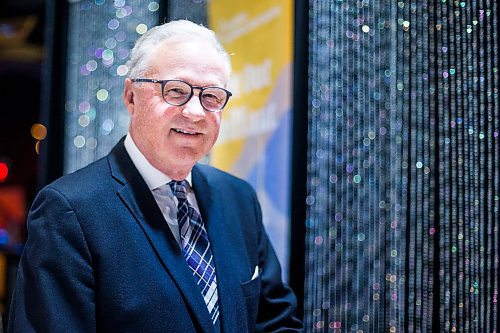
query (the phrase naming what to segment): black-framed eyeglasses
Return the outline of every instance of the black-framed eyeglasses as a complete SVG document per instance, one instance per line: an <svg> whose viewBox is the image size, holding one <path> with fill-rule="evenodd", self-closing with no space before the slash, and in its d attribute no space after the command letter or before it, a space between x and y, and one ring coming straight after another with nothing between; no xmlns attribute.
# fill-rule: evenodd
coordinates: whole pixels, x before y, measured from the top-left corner
<svg viewBox="0 0 500 333"><path fill-rule="evenodd" d="M199 97L200 102L204 109L211 112L219 112L224 108L232 94L232 93L225 89L220 87L208 86L204 87L198 86L194 86L182 80L161 80L141 78L131 79L132 82L142 82L157 83L161 84L163 98L168 104L176 106L181 106L187 103L194 94L194 89L200 90Z"/></svg>

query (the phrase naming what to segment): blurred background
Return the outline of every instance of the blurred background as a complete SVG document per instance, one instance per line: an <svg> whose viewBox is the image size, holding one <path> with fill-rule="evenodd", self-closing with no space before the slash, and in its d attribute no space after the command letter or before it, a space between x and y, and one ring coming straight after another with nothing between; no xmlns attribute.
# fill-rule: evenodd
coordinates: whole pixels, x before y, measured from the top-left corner
<svg viewBox="0 0 500 333"><path fill-rule="evenodd" d="M45 137L46 133L45 127L40 124L41 91L42 83L42 65L44 60L45 40L45 2L40 0L26 1L2 1L0 3L0 99L2 99L0 129L0 297L0 309L3 314L7 313L7 308L12 291L18 261L26 234L25 225L27 209L36 192L39 172L39 156L37 152L37 142Z"/></svg>
<svg viewBox="0 0 500 333"><path fill-rule="evenodd" d="M263 208L264 222L283 267L283 275L296 293L307 332L496 332L498 328L500 165L498 79L498 5L492 0L371 1L367 0L252 1L234 0L0 0L0 308L5 326L17 268L26 235L26 215L37 190L62 175L80 168L105 155L127 131L128 117L120 99L130 50L136 39L154 25L173 19L188 19L213 28L231 56L234 71L229 88L234 96L224 111L220 139L205 161L249 181L256 189Z"/></svg>

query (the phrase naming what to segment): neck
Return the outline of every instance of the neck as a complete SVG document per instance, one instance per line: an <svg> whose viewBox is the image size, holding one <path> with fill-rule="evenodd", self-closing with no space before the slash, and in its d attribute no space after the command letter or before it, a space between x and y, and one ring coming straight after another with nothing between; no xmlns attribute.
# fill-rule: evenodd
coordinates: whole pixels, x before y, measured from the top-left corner
<svg viewBox="0 0 500 333"><path fill-rule="evenodd" d="M161 171L167 175L167 176L173 180L180 181L185 180L192 168L188 168L190 169L181 169L171 170L173 169L165 170L159 170Z"/></svg>

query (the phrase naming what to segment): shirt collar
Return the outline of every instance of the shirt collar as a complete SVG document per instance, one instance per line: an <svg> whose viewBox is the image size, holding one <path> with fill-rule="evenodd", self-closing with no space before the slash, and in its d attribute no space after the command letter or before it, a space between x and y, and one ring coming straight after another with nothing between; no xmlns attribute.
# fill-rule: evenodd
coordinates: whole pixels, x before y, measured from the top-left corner
<svg viewBox="0 0 500 333"><path fill-rule="evenodd" d="M124 141L124 145L126 150L130 157L134 165L137 169L146 183L148 187L151 191L163 185L172 181L172 179L154 167L146 158L136 145L131 136L129 132ZM185 180L187 181L190 187L192 187L192 177L190 171Z"/></svg>

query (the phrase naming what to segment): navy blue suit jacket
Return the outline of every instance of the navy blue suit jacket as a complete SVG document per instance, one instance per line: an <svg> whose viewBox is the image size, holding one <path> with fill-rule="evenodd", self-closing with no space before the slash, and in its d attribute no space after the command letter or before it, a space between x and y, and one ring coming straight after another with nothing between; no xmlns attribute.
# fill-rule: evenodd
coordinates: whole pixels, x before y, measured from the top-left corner
<svg viewBox="0 0 500 333"><path fill-rule="evenodd" d="M10 332L214 332L205 303L180 250L150 191L126 152L122 140L108 156L72 174L67 175L47 186L37 196L28 216L28 237L19 267L16 286L12 302L8 327ZM215 261L218 285L221 328L223 332L284 331L301 331L301 323L294 315L296 304L295 296L281 281L281 269L262 224L260 207L254 192L247 183L209 166L197 165L192 170L193 184L200 210L210 238ZM259 277L251 279L257 265L260 270Z"/></svg>

